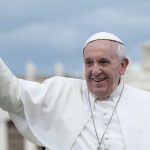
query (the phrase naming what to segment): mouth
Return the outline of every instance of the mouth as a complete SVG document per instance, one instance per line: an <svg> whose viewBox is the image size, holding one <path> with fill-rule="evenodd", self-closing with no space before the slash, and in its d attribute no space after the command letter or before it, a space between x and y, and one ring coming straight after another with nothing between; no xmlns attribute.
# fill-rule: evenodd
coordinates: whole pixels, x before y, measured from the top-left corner
<svg viewBox="0 0 150 150"><path fill-rule="evenodd" d="M102 77L104 78L92 78L93 81L98 83L103 81L106 80L106 77Z"/></svg>

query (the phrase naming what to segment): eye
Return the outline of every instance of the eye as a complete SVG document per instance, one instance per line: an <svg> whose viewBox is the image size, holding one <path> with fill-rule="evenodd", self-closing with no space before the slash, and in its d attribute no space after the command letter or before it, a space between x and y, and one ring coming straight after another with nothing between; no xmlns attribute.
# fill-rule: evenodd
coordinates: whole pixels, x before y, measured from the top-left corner
<svg viewBox="0 0 150 150"><path fill-rule="evenodd" d="M92 60L88 59L86 60L85 61L85 65L90 65L94 62Z"/></svg>
<svg viewBox="0 0 150 150"><path fill-rule="evenodd" d="M102 59L99 61L99 65L100 64L104 66L106 66L112 63L107 59Z"/></svg>

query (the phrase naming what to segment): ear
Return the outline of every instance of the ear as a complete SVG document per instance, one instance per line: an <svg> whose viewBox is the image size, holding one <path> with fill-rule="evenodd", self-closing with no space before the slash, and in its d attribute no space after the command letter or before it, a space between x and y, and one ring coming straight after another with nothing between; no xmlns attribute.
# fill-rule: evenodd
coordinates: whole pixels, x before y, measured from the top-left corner
<svg viewBox="0 0 150 150"><path fill-rule="evenodd" d="M121 62L121 66L120 71L119 70L120 75L124 75L127 67L129 63L129 62L128 58L124 58Z"/></svg>

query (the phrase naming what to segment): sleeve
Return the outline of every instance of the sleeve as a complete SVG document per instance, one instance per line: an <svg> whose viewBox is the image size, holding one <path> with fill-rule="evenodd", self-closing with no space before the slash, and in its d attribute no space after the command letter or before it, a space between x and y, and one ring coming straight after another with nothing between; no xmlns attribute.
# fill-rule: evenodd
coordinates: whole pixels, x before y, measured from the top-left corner
<svg viewBox="0 0 150 150"><path fill-rule="evenodd" d="M20 101L22 90L22 89L19 83L19 79L16 78L7 67L1 59L0 60L0 107L5 110L15 114L16 113L22 109L22 102Z"/></svg>
<svg viewBox="0 0 150 150"><path fill-rule="evenodd" d="M61 144L61 149L70 149L71 145L76 137L79 129L78 125L80 124L76 121L76 117L80 115L84 111L86 112L86 106L83 97L82 91L82 87L83 81L78 79L73 79L62 77L55 77L48 79L43 83L41 84L37 82L28 81L16 78L10 71L1 59L0 61L0 107L9 112L12 119L16 126L23 136L29 140L34 143L49 148L47 149L52 149L59 150ZM76 130L72 130L72 128L76 128Z"/></svg>
<svg viewBox="0 0 150 150"><path fill-rule="evenodd" d="M20 79L16 78L11 72L1 59L0 60L0 107L9 113L10 116L12 120L15 124L18 129L27 139L36 144L41 145L41 144L35 137L29 127L27 122L25 118L24 111L24 109L23 104L21 100L22 90L22 86L20 83Z"/></svg>

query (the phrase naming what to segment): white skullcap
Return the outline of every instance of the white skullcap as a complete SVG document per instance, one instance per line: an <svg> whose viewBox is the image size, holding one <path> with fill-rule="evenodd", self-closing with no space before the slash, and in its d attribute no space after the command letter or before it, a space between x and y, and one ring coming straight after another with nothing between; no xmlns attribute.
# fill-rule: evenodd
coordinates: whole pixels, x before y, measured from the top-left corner
<svg viewBox="0 0 150 150"><path fill-rule="evenodd" d="M89 38L86 42L83 48L84 49L87 44L93 41L98 40L110 40L118 42L124 45L124 43L115 35L111 33L105 32L98 32L100 33L96 33L89 37Z"/></svg>

